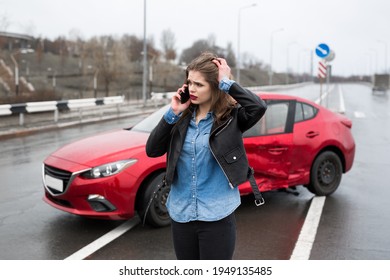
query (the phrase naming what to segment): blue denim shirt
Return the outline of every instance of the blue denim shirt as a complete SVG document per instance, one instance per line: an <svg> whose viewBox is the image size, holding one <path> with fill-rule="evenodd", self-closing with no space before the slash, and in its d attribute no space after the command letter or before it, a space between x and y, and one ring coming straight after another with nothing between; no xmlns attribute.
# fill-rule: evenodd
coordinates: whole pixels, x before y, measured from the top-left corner
<svg viewBox="0 0 390 280"><path fill-rule="evenodd" d="M177 165L174 179L172 184L167 203L167 207L171 218L176 222L203 221L217 221L231 214L240 204L240 194L237 187L231 188L227 179L223 171L214 157L209 147L209 137L214 118L213 113L209 111L208 115L197 124L195 118L195 112L194 112L188 128L187 133ZM164 116L165 120L170 123L174 123L181 117L175 115L170 108ZM222 80L219 88L227 93L233 81L227 80Z"/></svg>

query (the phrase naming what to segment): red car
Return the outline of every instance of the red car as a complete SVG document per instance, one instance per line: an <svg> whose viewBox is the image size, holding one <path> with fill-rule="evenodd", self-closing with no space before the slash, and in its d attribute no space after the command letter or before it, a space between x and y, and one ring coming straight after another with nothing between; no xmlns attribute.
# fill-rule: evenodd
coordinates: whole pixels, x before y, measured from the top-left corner
<svg viewBox="0 0 390 280"><path fill-rule="evenodd" d="M43 180L45 192L44 200L53 207L70 213L93 218L116 219L129 219L138 213L142 218L146 207L165 171L165 156L150 159L145 152L145 144L150 133L167 109L167 105L131 128L111 131L83 139L67 145L57 150L46 158L43 165ZM343 174L351 169L355 152L355 144L351 131L352 122L347 117L331 111L308 100L297 97L275 94L259 94L267 102L268 108L264 117L253 127L244 134L244 142L250 164L255 169L255 177L262 192L304 185L311 192L320 196L330 195L338 188ZM165 203L170 189L166 188L156 193L154 201L146 217L148 222L155 226L167 226L170 222ZM239 186L242 195L253 193L248 182Z"/></svg>

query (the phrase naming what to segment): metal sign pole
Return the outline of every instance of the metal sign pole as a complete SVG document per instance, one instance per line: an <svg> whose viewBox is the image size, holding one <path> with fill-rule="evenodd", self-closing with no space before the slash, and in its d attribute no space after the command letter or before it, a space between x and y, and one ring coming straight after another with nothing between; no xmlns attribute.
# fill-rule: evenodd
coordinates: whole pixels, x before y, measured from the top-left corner
<svg viewBox="0 0 390 280"><path fill-rule="evenodd" d="M322 59L319 63L318 75L320 82L320 105L322 102L322 86L323 80L326 76L326 99L327 97L326 103L326 107L328 107L329 92L329 80L331 72L331 66L327 64L335 58L335 54L333 50L331 50L327 44L321 43L316 47L315 51L318 57Z"/></svg>
<svg viewBox="0 0 390 280"><path fill-rule="evenodd" d="M327 102L326 107L329 108L329 85L330 81L331 69L331 65L327 65L326 68L327 69L326 82L327 86L326 87L327 96L326 98Z"/></svg>
<svg viewBox="0 0 390 280"><path fill-rule="evenodd" d="M321 106L322 102L322 90L323 78L321 77L319 77L320 83L320 98L319 103Z"/></svg>

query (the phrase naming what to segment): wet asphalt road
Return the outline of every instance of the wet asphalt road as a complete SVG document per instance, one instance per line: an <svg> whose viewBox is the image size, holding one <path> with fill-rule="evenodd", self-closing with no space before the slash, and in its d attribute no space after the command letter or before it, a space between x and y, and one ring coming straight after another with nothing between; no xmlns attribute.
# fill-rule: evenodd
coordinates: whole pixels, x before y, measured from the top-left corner
<svg viewBox="0 0 390 280"><path fill-rule="evenodd" d="M315 241L309 259L354 259L365 260L390 259L390 242L388 237L390 233L389 205L390 190L387 175L390 169L390 101L387 95L372 95L370 88L364 85L333 85L328 99L324 101L331 107L338 110L343 109L340 99L340 93L344 98L345 114L353 120L353 132L357 146L354 165L351 171L343 176L341 185L335 193L326 199ZM0 260L54 260L66 258L120 225L124 221L111 221L91 220L64 213L47 205L42 201L43 189L41 178L41 165L44 158L58 147L75 140L105 130L133 125L141 118L131 118L123 119L40 133L22 137L0 140L0 173L2 181L0 188ZM297 187L299 195L283 192L265 192L266 205L255 208L251 196L242 198L242 204L236 213L238 232L235 259L252 259L285 260L290 258L313 197L304 187ZM90 255L86 259L175 259L170 238L170 227L157 229L146 226L139 225ZM314 100L319 97L319 85L308 85L288 92Z"/></svg>

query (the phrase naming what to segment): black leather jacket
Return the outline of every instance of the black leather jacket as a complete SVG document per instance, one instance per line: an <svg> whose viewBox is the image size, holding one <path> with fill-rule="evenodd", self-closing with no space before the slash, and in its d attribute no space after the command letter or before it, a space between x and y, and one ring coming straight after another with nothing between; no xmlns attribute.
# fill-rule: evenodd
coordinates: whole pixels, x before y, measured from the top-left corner
<svg viewBox="0 0 390 280"><path fill-rule="evenodd" d="M229 94L240 104L232 110L231 115L226 121L219 125L214 122L210 134L209 143L212 154L219 164L224 172L231 186L237 186L248 180L248 172L249 166L243 143L242 133L252 127L265 113L267 106L263 100L248 90L243 88L235 82L229 89ZM161 156L167 153L167 167L165 180L167 185L171 185L174 177L177 162L180 155L188 127L192 114L187 114L184 118L175 124L168 124L163 117L151 133L146 144L146 152L149 157L156 157Z"/></svg>

